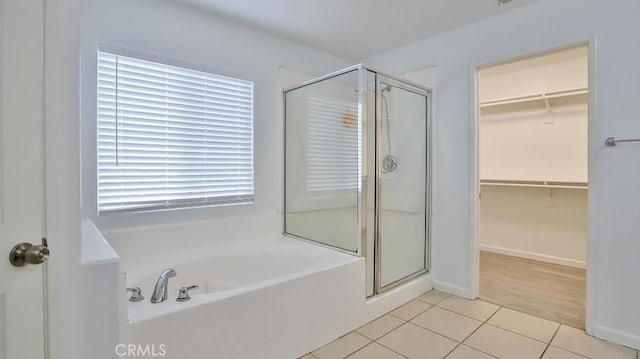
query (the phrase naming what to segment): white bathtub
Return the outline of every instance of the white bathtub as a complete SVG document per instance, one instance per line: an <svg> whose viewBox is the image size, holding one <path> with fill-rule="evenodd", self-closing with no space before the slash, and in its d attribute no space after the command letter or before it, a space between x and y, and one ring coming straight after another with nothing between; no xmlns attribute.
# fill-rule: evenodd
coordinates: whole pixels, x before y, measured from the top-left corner
<svg viewBox="0 0 640 359"><path fill-rule="evenodd" d="M296 358L350 331L431 288L430 277L426 276L367 301L365 297L365 259L309 243L273 234L280 229L280 216L237 220L233 223L205 223L183 227L153 228L107 234L107 238L120 256L127 287L140 286L146 298L143 302L126 302L122 295L122 343L154 347L157 353L161 345L166 354L164 358L188 359L261 358L283 359ZM158 275L166 268L175 268L177 275L169 279L169 299L163 303L151 304L149 300ZM201 288L190 292L192 299L187 302L176 302L179 287L196 284Z"/></svg>
<svg viewBox="0 0 640 359"><path fill-rule="evenodd" d="M146 263L130 271L126 268L128 287L138 286L143 289L143 294L149 299L159 275L164 269L171 268L177 272L176 276L169 279L169 297L167 301L155 304L145 301L128 303L128 316L130 324L185 310L197 306L244 294L338 267L356 264L364 259L319 246L310 244L294 239L279 236L267 239L251 240L243 240L233 245L222 245L196 248L175 253L169 261ZM176 302L179 287L197 285L198 289L190 291L192 299L187 302Z"/></svg>

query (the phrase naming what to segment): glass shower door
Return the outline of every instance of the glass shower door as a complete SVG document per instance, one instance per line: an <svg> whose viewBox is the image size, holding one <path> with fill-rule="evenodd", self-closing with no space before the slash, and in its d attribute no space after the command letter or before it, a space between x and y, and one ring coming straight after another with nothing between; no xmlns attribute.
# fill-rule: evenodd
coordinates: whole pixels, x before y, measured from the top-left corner
<svg viewBox="0 0 640 359"><path fill-rule="evenodd" d="M428 177L428 107L430 94L421 89L378 75L377 89L376 168L377 181L376 194L376 230L377 234L376 249L376 292L381 292L394 286L405 280L424 273L428 267L427 245L428 241Z"/></svg>

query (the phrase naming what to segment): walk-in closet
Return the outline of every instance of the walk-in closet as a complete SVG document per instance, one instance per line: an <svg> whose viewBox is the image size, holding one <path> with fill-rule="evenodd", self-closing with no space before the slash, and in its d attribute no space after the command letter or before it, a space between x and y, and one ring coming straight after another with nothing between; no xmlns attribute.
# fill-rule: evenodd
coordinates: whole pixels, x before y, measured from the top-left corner
<svg viewBox="0 0 640 359"><path fill-rule="evenodd" d="M479 106L478 129L480 193L480 208L478 222L478 236L480 252L480 298L517 310L584 329L584 311L587 253L588 133L588 47L579 46L525 58L481 69L478 73Z"/></svg>

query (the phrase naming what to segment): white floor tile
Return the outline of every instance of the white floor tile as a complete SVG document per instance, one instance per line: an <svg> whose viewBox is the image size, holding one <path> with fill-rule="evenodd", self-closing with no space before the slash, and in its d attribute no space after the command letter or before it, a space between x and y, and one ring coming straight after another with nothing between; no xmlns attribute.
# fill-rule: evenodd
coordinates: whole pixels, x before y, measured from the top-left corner
<svg viewBox="0 0 640 359"><path fill-rule="evenodd" d="M552 345L592 358L617 359L636 359L636 352L635 350L611 343L590 336L580 330L563 325L562 324L553 340Z"/></svg>
<svg viewBox="0 0 640 359"><path fill-rule="evenodd" d="M553 346L549 346L546 351L542 358L543 359L588 359L585 357Z"/></svg>
<svg viewBox="0 0 640 359"><path fill-rule="evenodd" d="M526 336L547 343L552 339L554 334L560 325L559 323L554 322L502 307L500 310L489 319L488 323Z"/></svg>
<svg viewBox="0 0 640 359"><path fill-rule="evenodd" d="M405 320L409 320L428 309L432 306L431 305L417 300L413 300L397 308L389 313L395 316Z"/></svg>
<svg viewBox="0 0 640 359"><path fill-rule="evenodd" d="M410 323L406 323L378 340L379 343L411 359L440 359L445 357L450 351L456 347L457 342L444 337Z"/></svg>
<svg viewBox="0 0 640 359"><path fill-rule="evenodd" d="M452 353L447 356L446 359L494 359L494 357L464 345L460 345L459 347L455 349Z"/></svg>
<svg viewBox="0 0 640 359"><path fill-rule="evenodd" d="M485 321L487 319L499 309L499 306L479 300L470 300L452 296L445 299L441 302L437 304L438 306L481 321Z"/></svg>
<svg viewBox="0 0 640 359"><path fill-rule="evenodd" d="M539 359L546 347L546 344L536 340L499 328L486 324L484 324L463 343L466 345L502 359Z"/></svg>
<svg viewBox="0 0 640 359"><path fill-rule="evenodd" d="M297 359L316 359L316 357L309 353L309 354L303 356Z"/></svg>
<svg viewBox="0 0 640 359"><path fill-rule="evenodd" d="M355 332L352 332L326 345L311 353L311 354L319 359L342 359L358 350L371 342L369 339Z"/></svg>
<svg viewBox="0 0 640 359"><path fill-rule="evenodd" d="M410 321L422 327L433 331L442 335L460 342L464 340L467 337L482 324L482 322L438 307L432 307Z"/></svg>
<svg viewBox="0 0 640 359"><path fill-rule="evenodd" d="M397 317L387 314L377 319L370 322L356 330L360 334L365 336L373 340L377 339L382 336L386 334L404 323L404 320L400 319Z"/></svg>
<svg viewBox="0 0 640 359"><path fill-rule="evenodd" d="M403 359L404 357L385 347L377 343L374 342L370 344L359 350L355 353L349 356L348 359Z"/></svg>
<svg viewBox="0 0 640 359"><path fill-rule="evenodd" d="M434 305L438 303L448 297L449 295L446 293L435 290L431 290L431 291L425 293L419 296L417 299L424 302Z"/></svg>

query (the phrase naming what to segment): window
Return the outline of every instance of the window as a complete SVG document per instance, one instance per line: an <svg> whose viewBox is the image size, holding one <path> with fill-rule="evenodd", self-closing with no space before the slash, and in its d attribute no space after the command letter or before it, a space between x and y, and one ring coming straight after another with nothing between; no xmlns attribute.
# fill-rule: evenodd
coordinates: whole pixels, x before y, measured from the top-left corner
<svg viewBox="0 0 640 359"><path fill-rule="evenodd" d="M358 104L351 101L319 96L310 96L308 100L307 115L308 120L307 149L308 154L307 171L307 187L309 191L329 191L352 190L358 189L360 175L359 171L361 142L358 130L357 118L358 114Z"/></svg>
<svg viewBox="0 0 640 359"><path fill-rule="evenodd" d="M97 127L98 213L131 212L180 207L249 202L253 200L253 86L252 82L142 60L99 51L97 71Z"/></svg>

